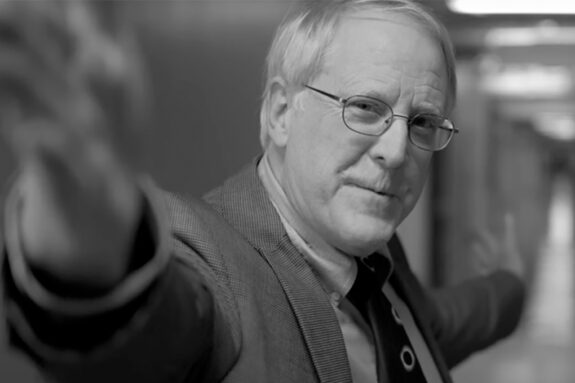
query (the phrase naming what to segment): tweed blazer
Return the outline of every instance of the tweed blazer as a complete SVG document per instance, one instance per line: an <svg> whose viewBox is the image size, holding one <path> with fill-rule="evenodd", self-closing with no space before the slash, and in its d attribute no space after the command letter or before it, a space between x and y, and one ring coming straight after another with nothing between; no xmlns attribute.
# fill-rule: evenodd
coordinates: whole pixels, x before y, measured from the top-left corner
<svg viewBox="0 0 575 383"><path fill-rule="evenodd" d="M190 197L155 191L165 203L170 229L169 239L157 250L169 252L168 260L154 284L129 304L106 313L84 317L68 317L36 307L12 283L9 269L5 268L5 287L10 308L9 325L11 343L29 355L53 382L142 382L313 383L351 383L351 373L341 330L333 308L314 273L291 242L257 175L257 160L205 197L209 205ZM466 332L468 318L481 318L481 313L497 306L482 287L474 286L473 296L462 294L454 299L434 299L427 296L410 270L398 240L394 238L389 244L396 268L390 282L410 309L445 382L451 381L441 348L457 345L460 338L466 344L455 347L453 360L461 360L474 350L503 336L490 314L489 327L478 325ZM150 220L152 232L157 232L158 217ZM135 243L135 252L142 250L142 244ZM509 304L503 299L501 305Z"/></svg>

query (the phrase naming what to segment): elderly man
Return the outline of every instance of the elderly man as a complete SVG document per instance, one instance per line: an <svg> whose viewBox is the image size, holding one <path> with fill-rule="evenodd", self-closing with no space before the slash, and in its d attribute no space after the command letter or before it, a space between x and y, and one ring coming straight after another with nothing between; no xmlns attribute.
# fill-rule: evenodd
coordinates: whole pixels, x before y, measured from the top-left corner
<svg viewBox="0 0 575 383"><path fill-rule="evenodd" d="M7 202L5 287L12 344L29 354L51 380L66 382L450 382L448 367L509 333L516 324L522 297L521 283L504 271L466 285L447 299L428 298L410 270L394 230L413 208L425 183L432 153L445 147L457 130L447 116L453 105L455 93L454 57L445 30L428 12L409 0L352 0L319 3L288 19L278 30L268 57L268 75L261 115L263 155L206 197L208 204L161 191L137 177L117 151L109 131L114 125L131 123L105 111L103 93L85 84L91 72L67 66L66 56L54 48L31 66L29 52L9 51L14 62L28 64L19 73L6 71L26 91L6 98L8 117L22 170ZM110 69L110 82L126 72L126 63L103 34L98 42L116 58L99 66Z"/></svg>

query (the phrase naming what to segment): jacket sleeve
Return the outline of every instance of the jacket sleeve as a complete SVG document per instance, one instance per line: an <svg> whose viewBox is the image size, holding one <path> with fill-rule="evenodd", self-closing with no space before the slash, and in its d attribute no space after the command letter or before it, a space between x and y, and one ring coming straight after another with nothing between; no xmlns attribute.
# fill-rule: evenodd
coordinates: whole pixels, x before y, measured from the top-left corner
<svg viewBox="0 0 575 383"><path fill-rule="evenodd" d="M453 286L431 290L428 295L436 314L432 323L432 329L439 343L449 368L452 368L475 352L484 349L511 334L520 321L525 299L525 288L523 282L517 277L508 271L497 271L487 276L474 278Z"/></svg>
<svg viewBox="0 0 575 383"><path fill-rule="evenodd" d="M177 244L170 238L165 224L155 210L147 224L153 227L154 239L137 237L154 246L154 254L128 276L114 289L101 296L86 298L63 296L47 289L26 266L18 252L17 243L11 246L8 238L2 270L7 334L10 345L26 354L34 361L49 382L148 382L213 381L234 356L236 348L227 333L227 324L215 301L210 271L195 251ZM141 244L135 243L135 249L141 248Z"/></svg>
<svg viewBox="0 0 575 383"><path fill-rule="evenodd" d="M501 270L484 277L473 278L456 285L433 289L425 289L410 270L399 238L395 234L389 242L390 249L394 255L396 262L403 263L413 283L412 288L419 292L424 307L422 311L426 313L426 319L444 357L447 367L451 369L475 352L482 350L509 335L518 325L523 309L525 297L525 286L521 279L510 272Z"/></svg>

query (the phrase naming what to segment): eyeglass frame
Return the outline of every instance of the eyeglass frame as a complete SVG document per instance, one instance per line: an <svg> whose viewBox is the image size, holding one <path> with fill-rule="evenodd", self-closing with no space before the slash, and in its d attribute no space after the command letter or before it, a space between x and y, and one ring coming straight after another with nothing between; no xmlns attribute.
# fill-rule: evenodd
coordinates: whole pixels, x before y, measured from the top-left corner
<svg viewBox="0 0 575 383"><path fill-rule="evenodd" d="M420 149L432 152L440 151L447 147L455 133L459 133L459 130L454 125L452 121L440 115L436 115L431 113L419 113L411 117L394 113L393 108L384 101L374 97L362 95L354 95L347 98L342 98L314 87L307 84L303 84L304 87L327 97L340 103L342 107L342 119L346 127L352 131L358 134L375 137L383 135L391 126L395 117L406 119L408 130L408 137L411 143ZM372 134L359 131L349 126L345 118L345 108L349 100L354 97L360 97L373 100L383 104L391 111L390 124L378 134ZM448 130L450 134L445 143L440 147L433 149L427 148L417 144L411 137L411 126L410 122L417 117L425 114L436 116L442 118L450 123L452 129L445 128L440 126L438 129Z"/></svg>

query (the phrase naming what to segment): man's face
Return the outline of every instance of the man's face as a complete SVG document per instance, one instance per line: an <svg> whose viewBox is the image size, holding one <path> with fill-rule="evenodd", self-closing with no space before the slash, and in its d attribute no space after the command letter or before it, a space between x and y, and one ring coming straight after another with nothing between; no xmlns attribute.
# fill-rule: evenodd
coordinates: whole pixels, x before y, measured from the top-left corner
<svg viewBox="0 0 575 383"><path fill-rule="evenodd" d="M306 89L295 95L296 100L289 110L288 133L283 164L277 173L286 195L302 219L331 245L346 253L358 256L366 256L379 249L391 236L399 224L413 208L422 190L427 176L431 153L415 147L409 140L406 119L397 118L383 135L376 137L361 135L348 129L342 119L342 108L340 103ZM325 60L323 71L310 85L343 98L355 95L367 95L381 99L391 106L396 114L408 116L423 112L444 114L448 86L443 56L437 43L408 17L396 15L378 16L359 13L341 22Z"/></svg>

